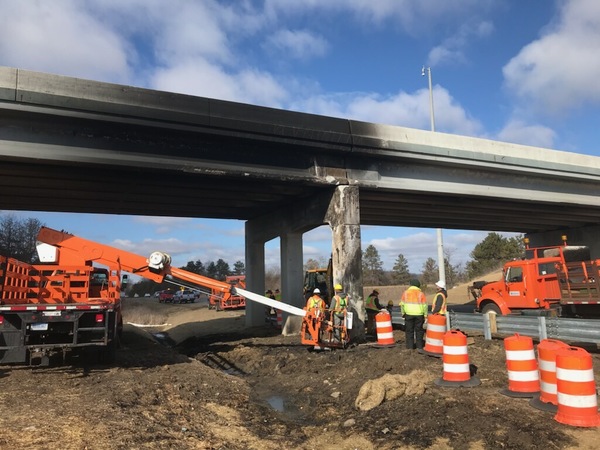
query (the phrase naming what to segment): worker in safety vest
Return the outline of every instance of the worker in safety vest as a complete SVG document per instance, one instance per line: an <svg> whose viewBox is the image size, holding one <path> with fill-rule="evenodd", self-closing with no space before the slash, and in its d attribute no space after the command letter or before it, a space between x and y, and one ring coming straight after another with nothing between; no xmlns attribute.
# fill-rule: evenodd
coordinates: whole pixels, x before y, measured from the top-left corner
<svg viewBox="0 0 600 450"><path fill-rule="evenodd" d="M276 321L276 312L274 308L270 306L265 306L266 321L272 323L275 319ZM275 297L272 291L270 289L265 292L265 297L275 301Z"/></svg>
<svg viewBox="0 0 600 450"><path fill-rule="evenodd" d="M282 301L281 293L279 289L277 287L274 292L274 296L275 300L280 301Z"/></svg>
<svg viewBox="0 0 600 450"><path fill-rule="evenodd" d="M378 290L373 290L371 294L366 298L365 305L366 310L367 314L367 334L372 335L376 335L375 324L375 316L384 308L380 305L378 296L379 294Z"/></svg>
<svg viewBox="0 0 600 450"><path fill-rule="evenodd" d="M342 337L340 333L340 329L344 322L346 315L345 313L347 309L349 299L346 293L343 292L343 287L339 284L335 284L334 289L335 293L331 300L329 309L330 309L333 322L334 330L334 338L340 341Z"/></svg>
<svg viewBox="0 0 600 450"><path fill-rule="evenodd" d="M432 314L446 315L447 309L447 305L446 303L447 299L447 295L446 286L444 281L441 280L435 283L437 290L434 296L432 304Z"/></svg>
<svg viewBox="0 0 600 450"><path fill-rule="evenodd" d="M393 300L389 300L387 304L386 310L387 309L391 317L391 315L392 315L394 303Z"/></svg>
<svg viewBox="0 0 600 450"><path fill-rule="evenodd" d="M407 349L422 349L424 346L424 330L423 326L428 312L427 300L420 288L420 282L416 279L411 279L409 288L403 293L400 302L401 312L405 320L405 340Z"/></svg>
<svg viewBox="0 0 600 450"><path fill-rule="evenodd" d="M326 307L325 301L321 297L321 293L319 288L315 288L313 292L313 296L310 297L307 302L306 309L309 310L317 308L320 314L325 311Z"/></svg>

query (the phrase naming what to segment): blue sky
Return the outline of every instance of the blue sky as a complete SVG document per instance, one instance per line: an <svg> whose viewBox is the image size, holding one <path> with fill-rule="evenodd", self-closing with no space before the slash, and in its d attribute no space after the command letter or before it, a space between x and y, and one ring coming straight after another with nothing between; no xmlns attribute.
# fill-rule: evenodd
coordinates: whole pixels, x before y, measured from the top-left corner
<svg viewBox="0 0 600 450"><path fill-rule="evenodd" d="M428 78L420 76L423 64L432 71L436 131L506 141L598 156L597 131L600 107L600 3L596 0L283 0L243 1L139 0L0 0L0 65L312 113L429 130L430 126ZM231 263L244 258L243 222L194 219L88 215L2 211L22 217L36 217L50 226L143 254L156 250L170 251L177 266L191 260L214 261L221 258ZM363 248L372 243L378 249L387 270L401 252L407 259L412 271L418 272L427 257L437 258L435 229L362 227ZM466 262L474 245L487 236L485 232L444 230L444 245L454 264ZM327 257L330 251L330 231L322 227L304 235L304 258ZM267 266L278 265L279 240L266 245Z"/></svg>

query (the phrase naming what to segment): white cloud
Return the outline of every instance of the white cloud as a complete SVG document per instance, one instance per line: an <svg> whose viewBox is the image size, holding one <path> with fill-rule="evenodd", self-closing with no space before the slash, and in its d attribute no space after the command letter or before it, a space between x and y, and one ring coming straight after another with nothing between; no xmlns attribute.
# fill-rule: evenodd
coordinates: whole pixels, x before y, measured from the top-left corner
<svg viewBox="0 0 600 450"><path fill-rule="evenodd" d="M279 55L284 55L293 59L304 60L311 58L314 56L321 57L327 53L328 47L328 43L324 38L313 33L307 30L294 30L280 29L266 39L264 46L270 51Z"/></svg>
<svg viewBox="0 0 600 450"><path fill-rule="evenodd" d="M433 27L440 23L454 22L463 23L467 16L476 16L489 10L497 4L492 0L446 0L442 2L438 0L374 0L307 0L299 1L279 0L265 0L265 14L271 17L284 16L288 17L309 16L314 17L322 12L336 15L340 20L344 20L342 14L346 12L365 27L370 27L388 22L410 33L422 35L426 35Z"/></svg>
<svg viewBox="0 0 600 450"><path fill-rule="evenodd" d="M90 15L85 9L85 3L76 1L66 0L61 2L27 1L5 1L0 2L2 14L0 14L0 53L2 64L21 68L107 81L124 82L130 79L130 68L128 62L132 51L128 43L105 22Z"/></svg>
<svg viewBox="0 0 600 450"><path fill-rule="evenodd" d="M150 81L152 87L156 89L187 94L274 107L279 107L288 95L285 89L268 73L253 69L244 70L234 73L228 73L222 67L212 64L205 60L198 59L193 62L184 63L168 68L157 69Z"/></svg>
<svg viewBox="0 0 600 450"><path fill-rule="evenodd" d="M140 255L149 255L155 251L161 251L166 253L173 257L179 255L187 253L194 248L198 248L201 244L197 243L184 242L177 238L161 239L149 239L151 238L139 241L135 241L124 239L115 239L108 245Z"/></svg>
<svg viewBox="0 0 600 450"><path fill-rule="evenodd" d="M391 125L429 129L430 125L429 89L421 89L412 94L404 92L385 97L374 93L359 93L339 95L315 96L292 105L292 108L317 114ZM434 113L436 120L436 130L472 136L481 135L482 129L480 122L470 116L455 100L446 89L436 85L433 89L434 101Z"/></svg>
<svg viewBox="0 0 600 450"><path fill-rule="evenodd" d="M556 23L548 27L545 35L524 47L520 52L505 65L503 69L506 85L517 98L538 112L553 114L560 114L588 103L600 104L600 84L596 83L600 75L600 59L597 52L600 47L600 3L595 0L570 0L562 3L562 8Z"/></svg>
<svg viewBox="0 0 600 450"><path fill-rule="evenodd" d="M464 53L466 47L474 40L479 40L490 35L493 31L494 27L492 23L488 21L483 21L475 24L464 24L458 29L457 33L445 39L442 44L433 48L429 53L427 65L435 67L444 64L459 64L464 63L468 60Z"/></svg>
<svg viewBox="0 0 600 450"><path fill-rule="evenodd" d="M551 129L542 125L530 125L518 120L510 120L497 135L497 139L501 141L533 146L548 148L554 148L554 142L557 134Z"/></svg>

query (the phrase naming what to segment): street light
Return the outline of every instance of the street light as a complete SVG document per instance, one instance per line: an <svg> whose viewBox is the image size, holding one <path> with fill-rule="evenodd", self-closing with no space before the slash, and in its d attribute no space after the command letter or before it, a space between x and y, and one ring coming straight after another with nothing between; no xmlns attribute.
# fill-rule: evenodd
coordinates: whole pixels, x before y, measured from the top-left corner
<svg viewBox="0 0 600 450"><path fill-rule="evenodd" d="M438 261L439 277L440 281L445 283L446 279L445 274L445 265L443 247L443 238L442 229L438 227L437 232L437 239ZM433 94L432 85L431 68L423 66L422 69L422 76L424 76L427 72L429 89L430 105L430 109L431 131L435 133L435 120L434 113Z"/></svg>

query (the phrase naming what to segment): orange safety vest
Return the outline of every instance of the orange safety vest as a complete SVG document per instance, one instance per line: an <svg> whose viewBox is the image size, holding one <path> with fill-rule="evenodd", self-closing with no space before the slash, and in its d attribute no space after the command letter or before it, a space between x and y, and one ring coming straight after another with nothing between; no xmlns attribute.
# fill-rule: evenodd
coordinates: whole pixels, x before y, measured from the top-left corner
<svg viewBox="0 0 600 450"><path fill-rule="evenodd" d="M400 306L404 314L409 315L427 315L427 301L425 296L421 290L414 286L410 286L403 294L400 302Z"/></svg>
<svg viewBox="0 0 600 450"><path fill-rule="evenodd" d="M341 312L347 308L347 298L346 296L342 298L341 296L336 294L333 298L334 300L335 298L335 304L333 310L335 312Z"/></svg>
<svg viewBox="0 0 600 450"><path fill-rule="evenodd" d="M446 297L443 293L444 292L437 292L434 296L432 303L432 312L435 307L438 295L441 295L443 300L442 305L439 312L435 314L446 315L447 310Z"/></svg>

